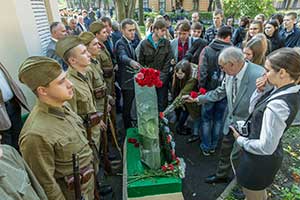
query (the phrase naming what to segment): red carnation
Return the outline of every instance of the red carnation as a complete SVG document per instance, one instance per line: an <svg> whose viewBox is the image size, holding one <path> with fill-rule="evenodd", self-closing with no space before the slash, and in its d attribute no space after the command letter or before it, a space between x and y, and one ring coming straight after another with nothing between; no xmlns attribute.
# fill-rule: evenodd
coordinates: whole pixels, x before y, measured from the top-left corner
<svg viewBox="0 0 300 200"><path fill-rule="evenodd" d="M160 119L163 119L164 118L164 114L165 113L161 112L159 114Z"/></svg>
<svg viewBox="0 0 300 200"><path fill-rule="evenodd" d="M133 144L137 143L137 139L133 138L128 138L128 142Z"/></svg>
<svg viewBox="0 0 300 200"><path fill-rule="evenodd" d="M138 148L139 147L139 143L137 142L138 143L134 143L134 147Z"/></svg>
<svg viewBox="0 0 300 200"><path fill-rule="evenodd" d="M158 88L161 88L163 86L163 82L159 80L156 84L157 89Z"/></svg>
<svg viewBox="0 0 300 200"><path fill-rule="evenodd" d="M199 92L201 95L205 95L207 91L205 88L201 88L200 87Z"/></svg>
<svg viewBox="0 0 300 200"><path fill-rule="evenodd" d="M194 98L193 99L198 97L198 93L194 91L191 91L190 93L190 97Z"/></svg>
<svg viewBox="0 0 300 200"><path fill-rule="evenodd" d="M143 78L144 80L144 74L140 72L138 74L137 72L136 79L142 80Z"/></svg>
<svg viewBox="0 0 300 200"><path fill-rule="evenodd" d="M167 142L168 144L171 143L172 138L171 135L168 135L167 138Z"/></svg>
<svg viewBox="0 0 300 200"><path fill-rule="evenodd" d="M171 152L172 160L175 160L176 158L175 151L174 150L170 150Z"/></svg>
<svg viewBox="0 0 300 200"><path fill-rule="evenodd" d="M161 167L162 171L166 172L167 171L167 167L164 165L162 166Z"/></svg>
<svg viewBox="0 0 300 200"><path fill-rule="evenodd" d="M176 163L177 165L180 164L180 160L177 156L176 158Z"/></svg>
<svg viewBox="0 0 300 200"><path fill-rule="evenodd" d="M169 164L168 167L169 170L173 171L174 169L174 165L173 164Z"/></svg>
<svg viewBox="0 0 300 200"><path fill-rule="evenodd" d="M141 67L140 72L144 74L147 70L146 68L142 68Z"/></svg>

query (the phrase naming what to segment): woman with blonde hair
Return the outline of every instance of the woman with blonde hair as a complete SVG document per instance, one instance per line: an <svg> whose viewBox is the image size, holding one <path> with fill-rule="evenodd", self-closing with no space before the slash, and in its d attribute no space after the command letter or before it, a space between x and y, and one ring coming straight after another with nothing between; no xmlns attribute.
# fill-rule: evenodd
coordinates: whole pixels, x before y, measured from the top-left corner
<svg viewBox="0 0 300 200"><path fill-rule="evenodd" d="M249 41L248 41L243 49L244 56L245 58L253 63L260 65L264 65L263 64L265 60L266 48L264 42L260 39L257 38L253 38Z"/></svg>

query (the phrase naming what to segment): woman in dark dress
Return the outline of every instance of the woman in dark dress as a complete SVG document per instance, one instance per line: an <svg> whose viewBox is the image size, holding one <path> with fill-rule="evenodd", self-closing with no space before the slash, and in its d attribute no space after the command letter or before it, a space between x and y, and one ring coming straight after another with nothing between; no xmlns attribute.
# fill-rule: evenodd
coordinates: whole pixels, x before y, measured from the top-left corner
<svg viewBox="0 0 300 200"><path fill-rule="evenodd" d="M295 85L300 75L300 56L296 51L290 48L281 48L271 53L267 58L265 64L266 73L262 79L257 82L257 89L251 98L249 118L246 121L242 130L238 132L233 126L230 127L237 142L242 148L239 166L235 170L238 183L242 186L247 200L267 200L266 187L271 185L281 165L283 157L283 150L281 140L283 134L289 127L293 121L299 109L300 101L300 92L299 94L300 85ZM261 92L267 82L275 87L272 90ZM248 132L249 136L241 136Z"/></svg>

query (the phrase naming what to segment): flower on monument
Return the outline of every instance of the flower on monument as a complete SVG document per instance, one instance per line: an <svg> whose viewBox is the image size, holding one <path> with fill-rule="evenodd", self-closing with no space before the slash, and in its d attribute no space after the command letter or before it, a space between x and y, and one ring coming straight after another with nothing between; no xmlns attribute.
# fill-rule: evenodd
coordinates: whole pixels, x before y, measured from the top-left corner
<svg viewBox="0 0 300 200"><path fill-rule="evenodd" d="M127 142L128 140L128 142L133 144L137 143L137 139L133 138L128 138Z"/></svg>
<svg viewBox="0 0 300 200"><path fill-rule="evenodd" d="M175 150L174 149L170 150L171 152L172 160L175 160L176 158Z"/></svg>
<svg viewBox="0 0 300 200"><path fill-rule="evenodd" d="M134 147L138 148L140 144L137 142L135 144L134 142Z"/></svg>
<svg viewBox="0 0 300 200"><path fill-rule="evenodd" d="M159 114L160 119L163 119L164 118L164 114L165 113L161 112Z"/></svg>
<svg viewBox="0 0 300 200"><path fill-rule="evenodd" d="M194 99L198 97L198 93L194 91L191 91L190 93L190 97Z"/></svg>
<svg viewBox="0 0 300 200"><path fill-rule="evenodd" d="M180 164L180 160L179 157L175 157L177 158L175 160L177 165Z"/></svg>
<svg viewBox="0 0 300 200"><path fill-rule="evenodd" d="M169 135L167 135L167 142L168 144L171 143L172 139L172 137L169 133Z"/></svg>
<svg viewBox="0 0 300 200"><path fill-rule="evenodd" d="M174 165L173 164L169 164L168 167L169 170L173 171L174 169Z"/></svg>
<svg viewBox="0 0 300 200"><path fill-rule="evenodd" d="M199 92L201 95L205 95L207 91L206 89L201 87L199 90Z"/></svg>
<svg viewBox="0 0 300 200"><path fill-rule="evenodd" d="M166 165L162 165L164 166L161 166L162 171L166 172L168 169Z"/></svg>
<svg viewBox="0 0 300 200"><path fill-rule="evenodd" d="M141 87L145 86L149 87L153 87L154 86L158 88L162 87L163 83L160 79L160 71L156 70L152 68L141 68L139 72L135 75L135 80Z"/></svg>

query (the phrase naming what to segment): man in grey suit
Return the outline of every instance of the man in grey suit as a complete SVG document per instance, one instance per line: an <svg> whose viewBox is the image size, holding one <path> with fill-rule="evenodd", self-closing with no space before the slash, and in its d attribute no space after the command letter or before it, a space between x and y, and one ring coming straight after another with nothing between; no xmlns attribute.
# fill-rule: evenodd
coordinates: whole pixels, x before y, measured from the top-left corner
<svg viewBox="0 0 300 200"><path fill-rule="evenodd" d="M57 55L55 50L56 44L58 40L62 39L67 36L67 32L64 24L60 22L53 22L50 26L51 38L49 43L47 47L46 56L54 59L59 62L63 70L66 71L68 66L67 65L63 60L63 58L61 58Z"/></svg>
<svg viewBox="0 0 300 200"><path fill-rule="evenodd" d="M228 105L223 131L224 137L223 137L220 155L220 159L217 167L216 174L209 176L205 179L205 182L210 184L215 183L229 182L228 176L231 169L230 158L235 166L238 164L239 152L239 147L235 142L234 138L229 129L229 126L234 123L241 120L246 120L249 114L248 110L249 108L250 98L256 87L256 79L262 76L264 72L264 68L263 67L244 60L243 52L239 48L233 47L229 47L224 49L219 56L218 61L221 68L226 74L221 86L220 86L214 90L208 92L204 95L201 95L194 99L185 95L183 98L187 98L186 102L198 102L199 104L203 104L207 102L217 102L224 98L227 98Z"/></svg>

